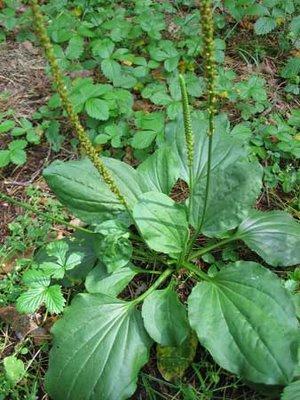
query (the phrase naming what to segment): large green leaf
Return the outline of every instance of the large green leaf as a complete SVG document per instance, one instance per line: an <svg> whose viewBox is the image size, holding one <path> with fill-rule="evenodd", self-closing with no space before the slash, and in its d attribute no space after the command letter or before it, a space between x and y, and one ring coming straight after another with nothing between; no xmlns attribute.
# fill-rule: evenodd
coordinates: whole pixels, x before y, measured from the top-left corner
<svg viewBox="0 0 300 400"><path fill-rule="evenodd" d="M121 400L129 398L135 392L137 376L140 369L148 360L151 342L144 328L140 313L132 304L100 294L80 294L74 300L71 305L66 311L63 318L55 324L52 330L54 337L53 347L50 354L50 363L46 378L46 388L51 397L55 400L81 400L85 399L94 400Z"/></svg>
<svg viewBox="0 0 300 400"><path fill-rule="evenodd" d="M258 264L251 262L238 262L223 269L207 282L199 283L193 290L189 298L189 317L191 326L196 332L200 342L212 355L216 362L226 369L250 381L272 385L283 385L289 382L293 376L297 360L297 350L299 338L299 328L293 303L290 295L283 287L279 278L274 274Z"/></svg>
<svg viewBox="0 0 300 400"><path fill-rule="evenodd" d="M176 257L182 252L186 245L188 238L188 224L186 215L186 211L184 207L176 203L166 195L158 192L149 192L142 195L133 210L133 217L143 237L151 249L171 255Z"/></svg>
<svg viewBox="0 0 300 400"><path fill-rule="evenodd" d="M103 157L103 160L107 167L111 172L115 181L121 192L126 199L130 207L134 208L133 207L137 200L140 195L144 192L149 191L143 183L141 178L139 172L133 168L128 164L116 159Z"/></svg>
<svg viewBox="0 0 300 400"><path fill-rule="evenodd" d="M243 240L251 249L257 253L269 264L273 266L285 266L294 265L300 263L300 224L288 214L286 212L276 211L264 212L253 210L245 221L239 226L236 237Z"/></svg>
<svg viewBox="0 0 300 400"><path fill-rule="evenodd" d="M216 127L212 142L212 153L210 187L207 208L201 232L208 236L221 236L228 230L235 228L249 212L260 192L261 186L262 170L258 163L250 163L247 159L247 155L243 146L238 140L228 133L228 120L222 115L218 115L215 120ZM195 150L193 166L194 182L191 198L191 209L190 222L196 229L201 224L205 194L206 184L208 153L208 138L207 134L208 124L207 119L203 113L193 113L192 124L195 137ZM189 179L184 130L182 118L175 122L168 125L166 134L169 142L175 144L178 157L178 161L181 165L181 178L188 183Z"/></svg>
<svg viewBox="0 0 300 400"><path fill-rule="evenodd" d="M101 293L106 294L110 296L115 297L125 288L134 277L137 272L135 271L134 266L130 263L126 266L117 270L112 273L107 273L105 266L99 263L87 276L85 282L85 287L89 293Z"/></svg>
<svg viewBox="0 0 300 400"><path fill-rule="evenodd" d="M138 168L139 173L140 172L142 179L147 185L149 191L154 190L164 193L168 195L176 182L180 175L180 166L174 153L174 148L167 145L165 145L160 148L152 155L145 160Z"/></svg>
<svg viewBox="0 0 300 400"><path fill-rule="evenodd" d="M147 297L144 302L142 308L142 315L145 327L148 333L152 339L163 346L180 346L189 334L190 330L188 322L186 309L180 301L176 292L169 286L168 288L160 290L156 290Z"/></svg>
<svg viewBox="0 0 300 400"><path fill-rule="evenodd" d="M93 223L100 222L109 217L112 213L116 213L125 209L103 181L98 172L88 159L83 159L78 161L58 162L54 162L44 170L43 175L48 184L60 201L63 204L69 208L71 212L79 218L88 223Z"/></svg>
<svg viewBox="0 0 300 400"><path fill-rule="evenodd" d="M201 231L207 236L214 237L220 237L227 231L236 227L248 214L260 192L261 188L262 169L258 163L249 163L246 161L238 161L224 168L221 166L212 171L207 207L203 224ZM206 179L204 176L195 183L191 200L191 217L190 222L196 229L201 222L204 206Z"/></svg>

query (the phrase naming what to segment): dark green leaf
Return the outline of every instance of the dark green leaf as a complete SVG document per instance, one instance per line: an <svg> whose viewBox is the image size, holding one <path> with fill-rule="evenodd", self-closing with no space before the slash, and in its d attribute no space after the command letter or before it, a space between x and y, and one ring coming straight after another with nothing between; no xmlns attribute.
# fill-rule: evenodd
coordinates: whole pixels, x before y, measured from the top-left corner
<svg viewBox="0 0 300 400"><path fill-rule="evenodd" d="M138 167L138 171L150 190L156 190L160 192L164 193L168 195L178 179L180 175L180 166L175 155L172 146L165 145L155 151L155 153L150 156Z"/></svg>
<svg viewBox="0 0 300 400"><path fill-rule="evenodd" d="M176 347L181 345L188 336L190 331L187 316L186 309L180 301L176 292L169 286L168 288L160 290L156 290L149 295L145 300L142 307L142 315L145 327L148 333L153 340L163 346L169 346Z"/></svg>
<svg viewBox="0 0 300 400"><path fill-rule="evenodd" d="M140 313L132 304L100 294L81 294L76 297L69 308L65 312L64 317L54 325L52 330L54 337L54 343L50 355L50 363L46 378L46 387L51 397L57 400L80 400L84 399L97 400L126 400L135 392L137 376L140 369L148 360L151 342L144 328Z"/></svg>
<svg viewBox="0 0 300 400"><path fill-rule="evenodd" d="M153 250L169 254L172 256L177 257L184 249L187 243L189 233L186 212L184 207L176 203L166 195L158 192L149 192L142 195L133 210L133 216L135 221L139 228L144 239Z"/></svg>
<svg viewBox="0 0 300 400"><path fill-rule="evenodd" d="M94 223L101 222L105 219L113 214L125 209L119 202L113 193L109 189L103 181L98 172L93 165L87 158L79 161L59 162L53 163L44 170L43 174L48 184L61 202L63 204L69 208L71 212L79 218L88 223Z"/></svg>
<svg viewBox="0 0 300 400"><path fill-rule="evenodd" d="M104 265L98 264L88 275L85 282L85 287L89 293L102 293L114 297L118 296L134 277L136 274L136 272L133 265L129 263L128 265L115 271L112 273L108 273Z"/></svg>
<svg viewBox="0 0 300 400"><path fill-rule="evenodd" d="M217 363L222 367L249 381L271 385L283 385L289 382L293 375L297 360L299 329L294 307L290 294L284 289L279 278L268 270L253 262L238 262L223 269L207 282L199 283L193 290L189 298L189 317L191 326L197 333L200 343L210 352Z"/></svg>

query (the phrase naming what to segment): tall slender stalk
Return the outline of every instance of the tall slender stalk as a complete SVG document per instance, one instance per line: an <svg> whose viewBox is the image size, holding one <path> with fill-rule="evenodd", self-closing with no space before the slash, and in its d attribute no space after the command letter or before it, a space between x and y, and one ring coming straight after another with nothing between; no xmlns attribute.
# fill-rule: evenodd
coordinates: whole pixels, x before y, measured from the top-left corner
<svg viewBox="0 0 300 400"><path fill-rule="evenodd" d="M214 27L211 0L200 0L200 9L202 25L202 30L204 46L204 71L207 84L208 100L208 112L209 116L208 137L208 149L207 168L206 185L204 202L201 222L199 228L199 232L200 232L204 222L206 213L210 187L211 164L212 142L213 134L215 129L214 122L214 117L216 113L216 68L214 42Z"/></svg>
<svg viewBox="0 0 300 400"><path fill-rule="evenodd" d="M211 171L212 148L213 134L215 129L214 118L216 111L216 66L214 48L214 27L211 0L200 0L200 10L202 26L203 45L204 73L207 85L208 103L208 129L207 133L208 137L208 148L207 159L206 178L205 193L201 219L200 223L191 239L189 249L190 250L202 229L205 219L210 191Z"/></svg>
<svg viewBox="0 0 300 400"><path fill-rule="evenodd" d="M47 59L50 65L52 75L63 106L67 114L76 134L81 146L81 147L94 165L103 179L110 189L129 212L129 207L126 200L117 186L111 174L97 153L83 127L80 122L78 115L75 112L72 104L69 98L68 92L64 82L63 75L55 56L54 51L46 30L43 16L37 0L31 0L31 7L36 28L37 35L44 50Z"/></svg>
<svg viewBox="0 0 300 400"><path fill-rule="evenodd" d="M187 155L189 172L189 189L192 193L193 179L193 170L194 148L194 136L192 128L191 119L190 109L189 104L188 97L185 80L183 76L179 74L179 79L181 91L182 99L183 116L184 122L185 138L187 151Z"/></svg>

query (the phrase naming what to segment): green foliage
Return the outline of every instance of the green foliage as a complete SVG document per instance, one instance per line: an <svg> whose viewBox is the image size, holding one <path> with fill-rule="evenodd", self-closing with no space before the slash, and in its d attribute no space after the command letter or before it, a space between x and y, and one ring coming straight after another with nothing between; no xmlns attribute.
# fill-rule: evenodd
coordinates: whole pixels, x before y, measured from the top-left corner
<svg viewBox="0 0 300 400"><path fill-rule="evenodd" d="M4 358L3 363L5 371L6 376L11 385L11 386L15 386L23 377L25 374L25 367L23 361L17 358L17 357L13 355Z"/></svg>
<svg viewBox="0 0 300 400"><path fill-rule="evenodd" d="M194 358L197 344L191 328L197 333L200 344L206 348L221 367L247 381L267 385L287 385L283 397L293 390L299 337L299 326L291 293L298 288L297 271L291 272L286 285L268 269L268 265L280 268L300 264L299 242L300 238L299 223L286 213L256 211L254 207L262 189L262 169L254 156L271 162L265 167L266 179L280 181L288 193L297 183L284 181L279 161L299 156L298 136L299 120L298 110L293 110L287 122L279 116L270 116L274 122L267 124L267 117L258 120L256 116L270 107L265 80L257 72L238 81L234 70L223 67L225 44L224 39L216 38L214 54L218 67L217 92L220 107L230 102L236 107L238 124L232 126L224 113L194 112L191 116L195 152L188 161L183 120L179 115L182 108L177 69L183 74L191 105L205 110L208 106L205 80L200 77L206 44L200 38L199 12L187 1L182 2L187 6L182 16L173 3L138 0L128 8L118 4L107 7L104 1L84 5L80 2L52 2L42 6L50 21L49 30L59 64L66 72L90 76L64 80L73 106L87 126L89 135L95 146L118 149L116 157L123 157L125 145L133 147L133 157L144 161L136 168L111 157L101 157L126 202L126 208L87 158L67 162L55 161L44 170L44 176L49 186L63 205L84 223L86 233L83 241L66 239L53 242L40 251L23 276L23 284L26 288L17 301L18 309L31 314L42 306L51 313L60 313L64 307L63 289L84 282L87 293L76 294L63 316L52 328L54 339L46 382L47 391L53 399L126 399L134 394L139 371L148 360L152 340L156 342L158 367L163 377L171 381L182 377ZM224 5L237 22L249 16L255 17L254 30L260 36L276 31L284 17L293 39L299 34L298 19L293 17L295 2L263 2L227 0ZM59 97L55 95L36 115L37 119L45 119L46 136L53 149L59 150L63 140L58 119L64 118ZM34 129L31 125L15 127L13 122L4 122L0 126L3 133L30 138ZM297 85L298 57L292 57L280 72L283 78ZM238 240L243 251L243 242L263 259L264 265L239 260L244 253L231 245ZM23 146L2 151L3 164L24 158ZM173 15L178 31L176 40L165 39L168 28L165 13ZM175 202L172 192L179 179L187 186ZM216 13L215 22L222 34L226 18ZM13 30L16 12L12 11L4 21ZM140 287L139 274L158 276L156 280L149 279ZM224 250L218 255L211 253L222 246ZM214 135L210 141L206 134L213 131ZM185 315L187 297L189 320ZM78 285L75 292L81 292L82 286ZM10 150L17 152L11 159Z"/></svg>
<svg viewBox="0 0 300 400"><path fill-rule="evenodd" d="M50 367L46 379L46 387L51 396L56 399L65 399L86 398L97 399L100 395L102 399L113 400L127 399L135 392L137 376L140 368L147 362L151 342L145 331L140 313L132 303L128 303L102 294L81 294L74 301L72 307L67 310L64 318L55 325L53 332L55 339L50 357ZM95 369L95 362L100 364ZM117 383L113 377L118 376ZM76 354L75 358L69 355Z"/></svg>
<svg viewBox="0 0 300 400"><path fill-rule="evenodd" d="M11 163L12 163L18 166L23 165L26 161L27 158L25 149L28 145L33 144L40 144L40 138L43 132L42 128L40 126L34 127L30 121L24 118L20 119L17 127L15 121L8 119L3 120L3 118L1 115L0 131L0 135L6 136L12 139L8 145L9 146L5 149L0 150L0 168L5 167ZM16 137L23 137L20 139L16 139Z"/></svg>
<svg viewBox="0 0 300 400"><path fill-rule="evenodd" d="M206 282L198 284L193 290L189 300L189 317L192 328L196 330L199 340L210 352L219 364L234 373L253 382L273 385L278 384L283 385L289 382L293 375L296 364L296 356L292 348L297 345L297 333L298 325L291 298L283 288L279 279L269 271L257 264L249 262L238 262L237 264L227 267Z"/></svg>
<svg viewBox="0 0 300 400"><path fill-rule="evenodd" d="M142 313L145 327L148 333L153 340L163 346L174 347L180 347L190 334L189 329L186 312L185 308L179 300L178 296L171 286L162 290L157 290L150 294L145 300L143 304Z"/></svg>

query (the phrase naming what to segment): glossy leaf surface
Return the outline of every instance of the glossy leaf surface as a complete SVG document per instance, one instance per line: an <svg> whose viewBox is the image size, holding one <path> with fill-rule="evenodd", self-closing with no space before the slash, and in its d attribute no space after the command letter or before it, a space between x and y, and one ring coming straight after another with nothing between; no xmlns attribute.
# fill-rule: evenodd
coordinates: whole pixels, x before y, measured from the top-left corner
<svg viewBox="0 0 300 400"><path fill-rule="evenodd" d="M170 198L162 193L154 192L148 192L141 196L133 211L133 216L135 221L139 228L144 239L153 250L169 254L175 257L181 253L185 247L188 239L188 226L185 208L181 205L177 204Z"/></svg>
<svg viewBox="0 0 300 400"><path fill-rule="evenodd" d="M153 340L163 346L180 346L187 337L190 331L187 316L186 309L180 301L176 292L170 287L160 290L156 290L149 295L144 301L142 308L142 315L145 327L148 333Z"/></svg>
<svg viewBox="0 0 300 400"><path fill-rule="evenodd" d="M144 328L140 312L129 303L100 294L80 294L74 300L71 306L66 310L63 318L55 324L52 330L54 337L54 343L50 355L50 363L46 378L46 387L51 397L56 400L80 400L84 399L97 400L123 400L128 398L135 392L137 376L140 369L148 360L151 342Z"/></svg>
<svg viewBox="0 0 300 400"><path fill-rule="evenodd" d="M251 249L257 253L269 264L273 266L286 266L300 264L300 224L287 213L280 211L261 212L254 209L245 221L240 225L236 234L237 238L243 240Z"/></svg>
<svg viewBox="0 0 300 400"><path fill-rule="evenodd" d="M249 381L271 385L283 385L289 382L293 375L297 356L297 341L299 337L298 323L295 314L294 306L290 294L283 288L280 279L268 270L253 262L238 262L228 267L223 269L207 282L199 283L193 290L189 298L189 317L192 328L196 331L200 342L208 350L219 365Z"/></svg>

